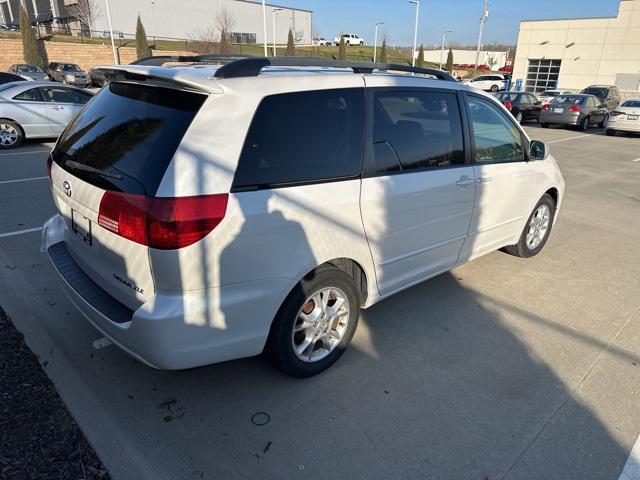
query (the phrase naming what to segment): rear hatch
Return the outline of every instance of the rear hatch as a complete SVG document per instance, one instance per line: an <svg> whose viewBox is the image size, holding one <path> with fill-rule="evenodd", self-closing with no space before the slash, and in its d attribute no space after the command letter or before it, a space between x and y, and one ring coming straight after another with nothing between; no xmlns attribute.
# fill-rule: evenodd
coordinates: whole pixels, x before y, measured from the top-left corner
<svg viewBox="0 0 640 480"><path fill-rule="evenodd" d="M208 95L194 92L135 83L112 82L95 96L66 128L52 152L51 178L54 200L68 227L65 240L70 254L88 276L119 301L132 309L136 309L154 294L154 286L146 239L148 225L134 215L154 198L160 183L186 131ZM129 224L124 222L127 211L132 212Z"/></svg>

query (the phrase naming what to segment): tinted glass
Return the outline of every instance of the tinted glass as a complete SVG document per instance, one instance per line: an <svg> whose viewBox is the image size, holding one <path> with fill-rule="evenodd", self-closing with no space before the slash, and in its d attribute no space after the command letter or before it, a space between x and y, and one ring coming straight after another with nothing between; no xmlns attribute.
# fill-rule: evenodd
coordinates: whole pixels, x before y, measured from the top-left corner
<svg viewBox="0 0 640 480"><path fill-rule="evenodd" d="M234 188L250 188L351 177L360 174L363 151L364 119L364 89L335 89L337 90L309 91L269 96L263 99L256 113L245 142L234 180Z"/></svg>
<svg viewBox="0 0 640 480"><path fill-rule="evenodd" d="M13 96L14 100L25 101L31 101L42 102L43 100L41 93L39 88L34 88L29 90L28 90L19 94L14 97Z"/></svg>
<svg viewBox="0 0 640 480"><path fill-rule="evenodd" d="M476 152L475 162L481 163L506 162L524 160L524 152L521 135L518 129L501 110L498 106L489 101L474 96L467 98L467 104L470 115Z"/></svg>
<svg viewBox="0 0 640 480"><path fill-rule="evenodd" d="M58 87L44 87L42 90L44 96L44 100L48 102L59 103L86 104L91 97L91 95L72 88Z"/></svg>
<svg viewBox="0 0 640 480"><path fill-rule="evenodd" d="M602 99L606 98L609 92L607 88L593 87L589 87L585 89L580 93L594 95Z"/></svg>
<svg viewBox="0 0 640 480"><path fill-rule="evenodd" d="M640 100L629 100L627 101L626 101L620 106L625 107L631 107L640 108Z"/></svg>
<svg viewBox="0 0 640 480"><path fill-rule="evenodd" d="M559 95L549 103L555 104L566 105L579 105L583 103L587 97L576 95Z"/></svg>
<svg viewBox="0 0 640 480"><path fill-rule="evenodd" d="M515 102L519 100L522 100L523 94L522 94L506 92L504 93L500 93L496 95L495 96L501 101L506 101Z"/></svg>
<svg viewBox="0 0 640 480"><path fill-rule="evenodd" d="M178 90L117 83L111 83L97 94L91 102L86 105L64 131L53 152L54 160L71 173L101 188L150 195L154 195L163 176L181 140L203 102L207 96ZM66 166L68 159L123 178L108 178Z"/></svg>
<svg viewBox="0 0 640 480"><path fill-rule="evenodd" d="M456 94L444 92L376 92L374 99L374 115L373 138L374 144L388 143L396 153L403 170L444 166L464 163L462 126ZM373 151L377 157L380 153L387 156L388 152L377 149ZM380 166L389 164L376 158L375 163Z"/></svg>
<svg viewBox="0 0 640 480"><path fill-rule="evenodd" d="M73 64L66 64L62 66L62 70L68 72L80 72L81 70L77 65Z"/></svg>
<svg viewBox="0 0 640 480"><path fill-rule="evenodd" d="M38 67L31 65L21 65L17 67L17 70L22 73L42 73L42 72Z"/></svg>

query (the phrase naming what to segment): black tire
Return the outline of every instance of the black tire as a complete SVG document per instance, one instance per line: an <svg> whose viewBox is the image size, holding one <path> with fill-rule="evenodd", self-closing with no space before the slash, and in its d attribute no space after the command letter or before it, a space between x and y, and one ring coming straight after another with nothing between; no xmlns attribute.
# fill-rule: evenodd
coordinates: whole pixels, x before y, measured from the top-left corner
<svg viewBox="0 0 640 480"><path fill-rule="evenodd" d="M353 280L347 273L335 267L324 267L316 270L300 281L288 296L280 308L272 325L265 351L272 362L285 373L294 377L305 378L318 374L327 369L340 358L349 344L357 327L360 310L360 295L354 284ZM292 331L298 319L298 314L309 297L319 290L328 287L338 288L344 292L348 300L350 308L349 317L345 332L333 351L323 358L314 362L306 362L297 357L292 342Z"/></svg>
<svg viewBox="0 0 640 480"><path fill-rule="evenodd" d="M539 125L543 128L549 128L549 124L548 123L544 123L544 122Z"/></svg>
<svg viewBox="0 0 640 480"><path fill-rule="evenodd" d="M609 117L608 113L598 125L599 128L605 128L606 125Z"/></svg>
<svg viewBox="0 0 640 480"><path fill-rule="evenodd" d="M537 255L544 247L549 237L555 216L555 203L553 199L549 194L545 193L536 205L529 217L518 242L514 245L505 246L503 250L507 253L523 258L528 258ZM530 223L538 208L545 203L549 210L549 225L542 239L537 247L533 249L529 248L526 241L526 237L529 230Z"/></svg>
<svg viewBox="0 0 640 480"><path fill-rule="evenodd" d="M496 85L492 85L490 89L490 91L495 93L495 92L499 91L499 87Z"/></svg>
<svg viewBox="0 0 640 480"><path fill-rule="evenodd" d="M582 131L587 131L589 127L590 119L590 117L588 116L586 117L585 117L578 127L579 130Z"/></svg>
<svg viewBox="0 0 640 480"><path fill-rule="evenodd" d="M611 129L607 129L605 132L606 135L609 136L616 136L616 131Z"/></svg>
<svg viewBox="0 0 640 480"><path fill-rule="evenodd" d="M20 126L20 125L15 122L8 120L0 119L0 125L6 125L14 130L17 137L14 143L8 144L4 144L3 135L4 131L0 132L0 149L11 149L16 148L20 146L24 139L24 132Z"/></svg>

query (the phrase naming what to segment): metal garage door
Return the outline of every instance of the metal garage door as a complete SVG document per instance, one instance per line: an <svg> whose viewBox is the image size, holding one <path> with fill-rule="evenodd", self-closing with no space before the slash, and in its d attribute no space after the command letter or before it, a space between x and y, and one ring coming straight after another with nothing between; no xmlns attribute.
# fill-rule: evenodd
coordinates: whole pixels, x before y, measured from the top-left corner
<svg viewBox="0 0 640 480"><path fill-rule="evenodd" d="M558 81L561 63L561 60L545 59L530 59L527 73L526 84L526 91L530 92L537 93L550 89L558 88Z"/></svg>

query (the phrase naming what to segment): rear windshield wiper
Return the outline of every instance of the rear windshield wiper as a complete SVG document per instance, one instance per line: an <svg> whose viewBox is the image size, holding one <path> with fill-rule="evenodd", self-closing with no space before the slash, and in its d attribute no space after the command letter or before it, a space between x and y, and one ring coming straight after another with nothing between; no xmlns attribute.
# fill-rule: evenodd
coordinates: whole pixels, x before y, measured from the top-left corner
<svg viewBox="0 0 640 480"><path fill-rule="evenodd" d="M66 160L65 165L73 169L81 170L99 175L100 176L108 178L112 178L120 180L123 178L121 174L115 174L107 172L101 170L87 165L70 160Z"/></svg>

